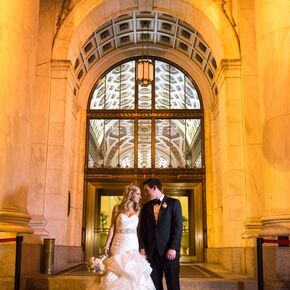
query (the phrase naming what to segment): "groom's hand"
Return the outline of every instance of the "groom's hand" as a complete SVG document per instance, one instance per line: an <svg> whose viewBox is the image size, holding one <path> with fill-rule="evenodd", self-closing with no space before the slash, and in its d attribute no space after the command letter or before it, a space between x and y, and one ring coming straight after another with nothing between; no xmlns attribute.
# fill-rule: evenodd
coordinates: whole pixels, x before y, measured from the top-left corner
<svg viewBox="0 0 290 290"><path fill-rule="evenodd" d="M176 250L172 249L169 249L167 252L166 256L168 260L174 260L176 257Z"/></svg>

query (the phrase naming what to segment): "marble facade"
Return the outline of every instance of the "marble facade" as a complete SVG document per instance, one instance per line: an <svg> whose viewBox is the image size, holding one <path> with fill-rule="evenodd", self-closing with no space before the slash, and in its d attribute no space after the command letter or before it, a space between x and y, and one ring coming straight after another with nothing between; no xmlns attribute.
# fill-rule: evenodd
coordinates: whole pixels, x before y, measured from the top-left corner
<svg viewBox="0 0 290 290"><path fill-rule="evenodd" d="M0 76L0 238L23 233L36 237L25 237L25 244L41 245L41 240L46 237L55 238L58 246L75 247L78 258L82 240L83 193L87 102L93 86L100 75L115 62L138 53L127 50L116 51L98 61L80 83L77 79L73 67L75 59L84 43L93 31L111 18L135 10L154 10L176 16L198 30L204 37L216 56L218 67L215 77L215 89L211 88L203 74L193 65L188 64L187 59L171 51L165 52L165 56L185 69L196 82L203 98L205 117L206 208L207 217L207 260L217 262L234 271L255 273L253 246L258 235L274 237L290 235L290 196L288 192L290 184L290 104L289 98L290 76L290 56L289 52L290 34L290 1L259 1L175 0L140 1L103 0L99 1L83 0L62 1L54 0L12 0L0 2L0 59L1 69ZM68 191L71 195L71 212L67 217ZM153 55L159 53L151 49Z"/></svg>

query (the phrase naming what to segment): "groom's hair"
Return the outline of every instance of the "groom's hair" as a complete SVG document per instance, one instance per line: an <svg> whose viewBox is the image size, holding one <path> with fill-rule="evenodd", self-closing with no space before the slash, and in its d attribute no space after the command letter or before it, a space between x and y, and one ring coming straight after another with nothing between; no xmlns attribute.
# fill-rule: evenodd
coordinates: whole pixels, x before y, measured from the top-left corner
<svg viewBox="0 0 290 290"><path fill-rule="evenodd" d="M160 180L158 179L152 178L150 178L148 179L143 182L143 186L146 185L147 185L151 188L153 188L155 185L161 192L162 190L162 184Z"/></svg>

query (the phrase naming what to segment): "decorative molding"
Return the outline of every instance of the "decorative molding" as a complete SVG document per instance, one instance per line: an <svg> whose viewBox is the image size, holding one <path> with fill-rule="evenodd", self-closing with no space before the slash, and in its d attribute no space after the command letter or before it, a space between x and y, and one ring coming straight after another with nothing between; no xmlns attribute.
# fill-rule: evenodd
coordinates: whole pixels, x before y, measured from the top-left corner
<svg viewBox="0 0 290 290"><path fill-rule="evenodd" d="M219 92L223 86L226 80L226 79L233 78L241 78L241 61L240 59L236 59L230 60L223 59L220 64L216 72L215 79L214 78L215 87L213 88L215 97L212 104L211 111L213 112L214 118L217 116L218 110L219 96Z"/></svg>
<svg viewBox="0 0 290 290"><path fill-rule="evenodd" d="M160 110L149 110L144 112L140 112L136 113L133 109L132 111L128 110L124 111L116 110L112 111L112 110L108 111L100 110L95 110L88 113L88 117L90 118L107 119L105 118L112 119L110 118L125 119L129 118L131 119L136 118L143 119L141 118L147 119L154 118L158 119L158 118L162 119L167 118L172 119L170 118L177 119L185 119L202 118L203 114L202 110L183 110L185 111L179 110L172 111Z"/></svg>
<svg viewBox="0 0 290 290"><path fill-rule="evenodd" d="M67 60L52 60L51 63L52 74L52 78L56 79L61 78L59 79L64 79L64 78L68 79L72 92L73 92L75 87L77 87L78 90L77 79L74 72L71 61Z"/></svg>
<svg viewBox="0 0 290 290"><path fill-rule="evenodd" d="M262 223L261 223L260 219L256 218L258 219L249 219L245 222L244 226L245 230L242 234L242 239L247 239L254 238L258 237L262 227Z"/></svg>
<svg viewBox="0 0 290 290"><path fill-rule="evenodd" d="M70 89L68 92L71 97L73 98L73 114L76 120L80 107L77 100L77 96L79 88L79 86L73 69L71 61L67 60L52 60L51 63L51 69L52 79L60 79L67 80L68 86Z"/></svg>
<svg viewBox="0 0 290 290"><path fill-rule="evenodd" d="M44 216L40 215L32 215L31 220L29 223L29 225L33 228L34 232L34 234L39 236L43 238L49 236L49 233L47 229L46 228L47 222Z"/></svg>
<svg viewBox="0 0 290 290"><path fill-rule="evenodd" d="M66 18L68 14L69 14L72 9L70 8L71 0L63 0L63 2L61 10L58 16L58 19L56 24L57 32L61 26Z"/></svg>
<svg viewBox="0 0 290 290"><path fill-rule="evenodd" d="M281 215L264 217L261 219L262 227L261 231L259 235L260 236L290 236L290 215L288 214L284 214L286 215Z"/></svg>
<svg viewBox="0 0 290 290"><path fill-rule="evenodd" d="M232 10L232 0L223 0L221 6L224 12L224 13L228 19L231 23L233 27L236 27L237 26L234 20Z"/></svg>
<svg viewBox="0 0 290 290"><path fill-rule="evenodd" d="M231 78L229 77L236 78L234 77L240 78L241 76L241 60L239 59L233 59L231 60L223 59L220 64L216 72L215 80L217 91L218 92L222 86L226 78Z"/></svg>
<svg viewBox="0 0 290 290"><path fill-rule="evenodd" d="M211 49L202 36L197 30L187 23L176 17L161 13L150 11L135 11L135 12L124 14L118 17L112 19L97 29L83 45L73 65L77 80L81 83L88 71L103 57L118 49L133 46L135 50L146 39L149 47L160 46L164 50L173 49L178 51L185 55L192 61L198 65L212 86L216 70L218 65L212 53ZM145 22L149 28L147 33L143 32L142 26Z"/></svg>
<svg viewBox="0 0 290 290"><path fill-rule="evenodd" d="M3 208L1 209L0 210L0 232L8 232L27 233L32 234L34 230L30 227L29 222L31 218L31 216L26 212L24 212L17 208Z"/></svg>

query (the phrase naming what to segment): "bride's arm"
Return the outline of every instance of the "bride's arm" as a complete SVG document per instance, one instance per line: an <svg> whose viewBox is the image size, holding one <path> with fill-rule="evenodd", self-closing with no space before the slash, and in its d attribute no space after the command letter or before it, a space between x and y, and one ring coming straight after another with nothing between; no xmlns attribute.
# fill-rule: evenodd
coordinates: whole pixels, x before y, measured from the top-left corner
<svg viewBox="0 0 290 290"><path fill-rule="evenodd" d="M118 217L119 211L117 204L116 206L114 206L112 213L111 225L108 234L107 238L104 248L105 255L107 253L109 249L114 235L115 230L115 226L117 215Z"/></svg>

